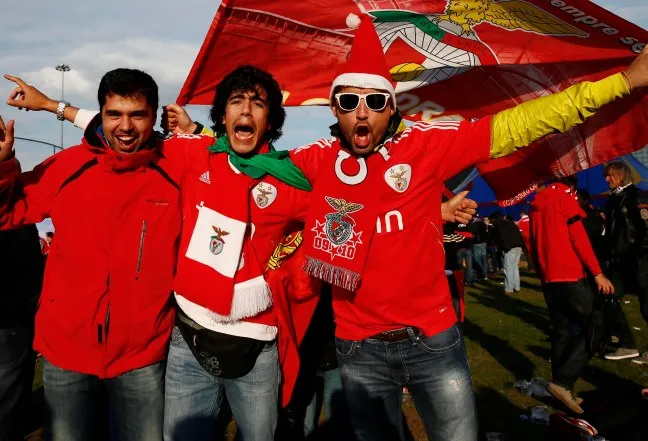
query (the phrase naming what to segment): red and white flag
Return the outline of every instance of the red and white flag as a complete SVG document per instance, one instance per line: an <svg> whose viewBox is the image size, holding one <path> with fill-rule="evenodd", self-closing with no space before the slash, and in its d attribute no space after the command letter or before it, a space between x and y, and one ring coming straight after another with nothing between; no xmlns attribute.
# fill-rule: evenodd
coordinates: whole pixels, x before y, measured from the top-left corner
<svg viewBox="0 0 648 441"><path fill-rule="evenodd" d="M285 105L326 105L336 66L345 60L353 39L353 31L347 28L346 17L351 13L372 15L397 87L399 109L409 119L422 120L481 117L586 80L597 80L626 68L648 41L648 32L585 0L333 0L307 1L225 0L219 8L196 60L178 98L180 104L211 104L215 86L227 73L242 64L252 64L273 73L284 91ZM578 128L549 138L506 158L491 161L478 168L503 205L520 200L536 184L554 176L569 175L648 145L648 99L645 94L637 94L607 107Z"/></svg>

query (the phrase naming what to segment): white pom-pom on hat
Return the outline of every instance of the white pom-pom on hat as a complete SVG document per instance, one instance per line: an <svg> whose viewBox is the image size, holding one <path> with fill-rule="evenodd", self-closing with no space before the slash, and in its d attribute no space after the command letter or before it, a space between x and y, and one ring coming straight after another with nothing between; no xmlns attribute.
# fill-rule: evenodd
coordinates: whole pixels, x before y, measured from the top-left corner
<svg viewBox="0 0 648 441"><path fill-rule="evenodd" d="M361 21L360 17L356 14L350 13L346 18L346 24L349 29L358 29L360 25Z"/></svg>

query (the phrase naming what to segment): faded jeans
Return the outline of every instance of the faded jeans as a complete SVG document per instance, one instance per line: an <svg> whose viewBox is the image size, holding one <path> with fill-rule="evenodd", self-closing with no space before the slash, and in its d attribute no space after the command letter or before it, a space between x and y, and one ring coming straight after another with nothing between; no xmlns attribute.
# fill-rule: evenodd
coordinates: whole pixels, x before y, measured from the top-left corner
<svg viewBox="0 0 648 441"><path fill-rule="evenodd" d="M408 328L409 339L393 342L385 342L369 338L361 341L336 339L337 356L352 426L358 441L392 441L405 439L401 410L403 387L407 387L425 427L428 439L436 441L477 441L478 426L472 380L461 334L457 326L453 326L447 330L432 336L425 336L413 328Z"/></svg>
<svg viewBox="0 0 648 441"><path fill-rule="evenodd" d="M43 374L46 408L46 439L53 441L86 441L98 438L94 431L102 425L98 422L108 417L99 413L106 410L99 404L103 399L101 383L105 386L110 397L111 408L116 424L116 431L120 441L160 441L162 437L162 426L164 410L164 379L165 363L161 362L125 373L117 377L105 379L59 368L44 360Z"/></svg>
<svg viewBox="0 0 648 441"><path fill-rule="evenodd" d="M177 327L174 326L167 364L164 424L164 441L211 441L215 439L217 417L222 407L225 394L237 425L237 439L244 441L273 441L278 417L278 399L280 376L277 347L275 343L269 342L259 355L253 368L247 375L234 379L219 378L204 370L195 358Z"/></svg>
<svg viewBox="0 0 648 441"><path fill-rule="evenodd" d="M487 247L486 243L479 243L473 245L473 254L475 263L478 270L482 278L488 278L488 260Z"/></svg>
<svg viewBox="0 0 648 441"><path fill-rule="evenodd" d="M516 247L504 253L504 288L506 292L520 291L520 283L519 264L522 251L522 247Z"/></svg>

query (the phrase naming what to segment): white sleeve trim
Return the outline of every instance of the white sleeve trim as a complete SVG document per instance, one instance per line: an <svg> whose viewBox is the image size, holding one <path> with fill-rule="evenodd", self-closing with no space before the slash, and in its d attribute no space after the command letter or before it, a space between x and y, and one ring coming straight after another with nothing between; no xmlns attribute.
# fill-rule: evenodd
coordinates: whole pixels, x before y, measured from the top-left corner
<svg viewBox="0 0 648 441"><path fill-rule="evenodd" d="M91 121L99 112L94 110L83 109L79 109L77 114L73 123L75 126L85 130Z"/></svg>

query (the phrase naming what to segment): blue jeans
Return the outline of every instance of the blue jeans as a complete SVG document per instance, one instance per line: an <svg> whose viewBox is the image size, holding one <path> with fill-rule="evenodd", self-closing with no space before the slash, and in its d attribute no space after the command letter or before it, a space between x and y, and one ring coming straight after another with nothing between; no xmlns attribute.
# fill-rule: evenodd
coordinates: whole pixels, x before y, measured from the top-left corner
<svg viewBox="0 0 648 441"><path fill-rule="evenodd" d="M458 250L457 254L460 264L465 259L466 264L465 275L465 283L470 286L473 282L473 253L472 248L463 248Z"/></svg>
<svg viewBox="0 0 648 441"><path fill-rule="evenodd" d="M232 379L219 378L205 371L195 358L176 326L172 335L167 365L164 424L164 441L211 441L216 437L217 417L222 406L224 394L226 395L236 422L239 440L247 441L273 441L278 415L280 373L277 346L270 342L260 353L252 370L243 377Z"/></svg>
<svg viewBox="0 0 648 441"><path fill-rule="evenodd" d="M521 247L516 247L504 253L504 287L506 292L520 291L520 285L519 264L522 251Z"/></svg>
<svg viewBox="0 0 648 441"><path fill-rule="evenodd" d="M342 441L350 438L350 424L348 420L348 413L343 393L341 377L339 368L335 368L324 372L317 372L318 378L322 380L323 386L316 391L305 411L304 430L304 435L308 438L316 429L320 422L320 411L323 406L325 417L320 428L321 435L316 439L334 439L337 441Z"/></svg>
<svg viewBox="0 0 648 441"><path fill-rule="evenodd" d="M482 278L488 278L488 260L487 247L486 243L473 244L473 253L475 262Z"/></svg>
<svg viewBox="0 0 648 441"><path fill-rule="evenodd" d="M408 329L409 339L389 343L373 339L358 341L336 339L337 356L352 426L359 441L384 441L405 440L401 411L402 387L407 387L425 427L428 439L438 441L477 441L478 427L472 380L459 328L455 325L443 332L429 337L412 328Z"/></svg>
<svg viewBox="0 0 648 441"><path fill-rule="evenodd" d="M499 252L497 248L493 246L489 246L488 249L488 254L490 255L492 263L492 268L493 272L497 272L501 269L502 265L500 257L501 257Z"/></svg>
<svg viewBox="0 0 648 441"><path fill-rule="evenodd" d="M32 349L33 331L31 327L0 329L0 441L22 440L26 434L28 413L26 408L31 393L34 374L35 360L35 355Z"/></svg>
<svg viewBox="0 0 648 441"><path fill-rule="evenodd" d="M100 415L100 402L102 394L101 382L106 388L110 397L111 407L116 427L116 431L120 441L129 441L146 440L157 441L162 440L162 427L164 411L164 380L165 362L161 362L125 373L117 377L102 380L95 376L75 372L59 368L44 360L43 376L46 410L45 430L47 439L54 441L84 441L96 439L95 429L101 426L100 419L105 419L108 415Z"/></svg>

